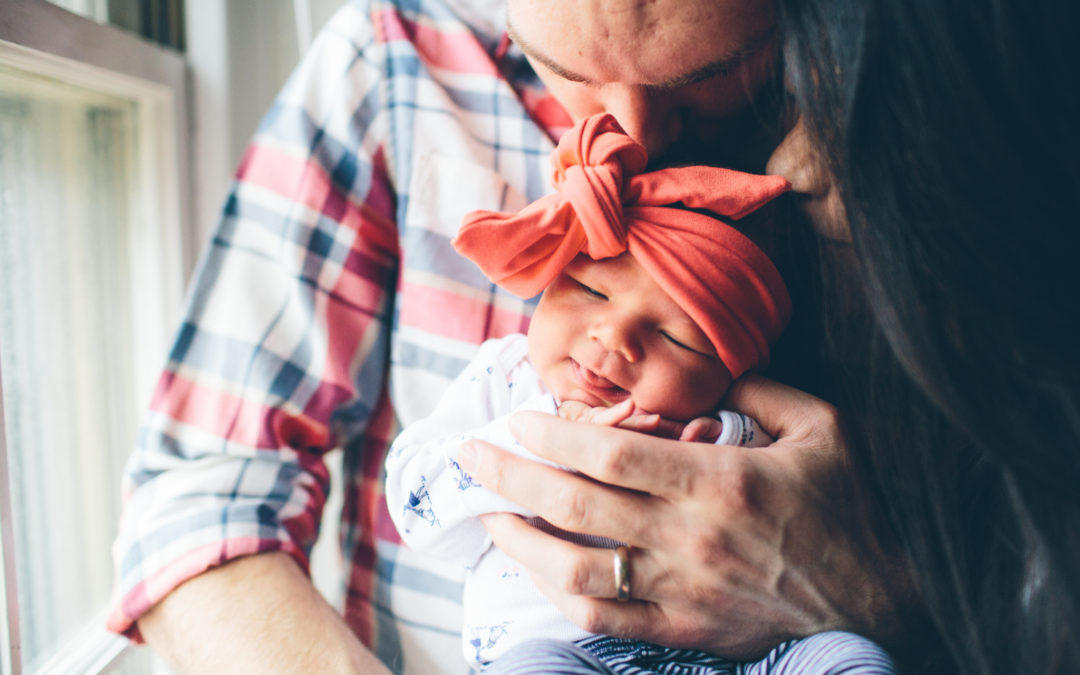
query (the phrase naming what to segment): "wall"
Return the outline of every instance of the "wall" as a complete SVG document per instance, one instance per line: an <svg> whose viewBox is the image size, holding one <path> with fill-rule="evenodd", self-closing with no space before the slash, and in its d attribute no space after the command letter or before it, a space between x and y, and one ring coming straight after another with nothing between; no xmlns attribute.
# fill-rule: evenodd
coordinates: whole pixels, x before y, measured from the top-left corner
<svg viewBox="0 0 1080 675"><path fill-rule="evenodd" d="M195 221L199 241L205 241L216 221L232 175L257 124L299 59L296 11L307 12L313 34L318 31L344 0L186 0L187 57L190 65L194 106L191 152L195 186Z"/></svg>

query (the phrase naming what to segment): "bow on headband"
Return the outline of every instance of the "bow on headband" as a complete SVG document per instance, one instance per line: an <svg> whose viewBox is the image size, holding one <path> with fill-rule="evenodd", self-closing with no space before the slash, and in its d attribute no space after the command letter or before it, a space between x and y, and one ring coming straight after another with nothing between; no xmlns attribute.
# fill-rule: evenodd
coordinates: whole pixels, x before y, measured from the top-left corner
<svg viewBox="0 0 1080 675"><path fill-rule="evenodd" d="M521 297L532 297L548 286L579 253L599 261L628 251L661 288L699 325L734 378L768 362L769 349L790 319L790 298L780 274L767 255L749 239L721 220L688 209L704 209L737 221L789 189L787 180L778 176L761 176L715 167L693 166L642 173L648 160L645 148L626 135L611 114L588 117L564 134L552 156L556 192L533 203L517 214L477 211L468 214L452 245L480 268L496 284Z"/></svg>

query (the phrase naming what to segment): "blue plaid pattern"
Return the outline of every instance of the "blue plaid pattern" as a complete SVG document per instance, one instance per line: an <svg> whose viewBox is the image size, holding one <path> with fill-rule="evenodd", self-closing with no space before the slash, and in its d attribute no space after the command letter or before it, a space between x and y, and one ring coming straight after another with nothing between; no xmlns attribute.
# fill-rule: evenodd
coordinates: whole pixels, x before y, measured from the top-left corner
<svg viewBox="0 0 1080 675"><path fill-rule="evenodd" d="M135 620L184 580L236 557L266 551L286 551L306 567L330 484L323 455L336 448L344 449L345 489L341 537L346 563L345 617L360 638L396 671L424 673L465 670L459 652L461 572L404 549L386 512L382 486L384 452L399 427L426 414L483 340L525 330L532 306L497 289L448 246L464 213L472 209L516 209L550 191L547 160L555 138L570 122L504 35L502 7L477 2L464 21L442 0L354 0L340 10L321 33L263 120L241 164L217 228L198 266L181 323L127 468L124 512L115 549L117 584L109 628L138 639Z"/></svg>

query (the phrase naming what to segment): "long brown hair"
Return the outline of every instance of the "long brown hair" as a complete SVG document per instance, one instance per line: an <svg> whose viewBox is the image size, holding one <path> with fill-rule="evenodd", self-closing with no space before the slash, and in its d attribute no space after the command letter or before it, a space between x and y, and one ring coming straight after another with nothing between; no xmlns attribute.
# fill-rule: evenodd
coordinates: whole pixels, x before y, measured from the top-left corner
<svg viewBox="0 0 1080 675"><path fill-rule="evenodd" d="M848 216L856 260L855 278L873 318L869 369L851 369L841 404L850 427L855 458L884 504L955 667L962 672L1080 673L1080 302L1076 249L1080 180L1080 64L1075 43L1077 4L1044 0L780 0L785 65L797 104L838 184Z"/></svg>

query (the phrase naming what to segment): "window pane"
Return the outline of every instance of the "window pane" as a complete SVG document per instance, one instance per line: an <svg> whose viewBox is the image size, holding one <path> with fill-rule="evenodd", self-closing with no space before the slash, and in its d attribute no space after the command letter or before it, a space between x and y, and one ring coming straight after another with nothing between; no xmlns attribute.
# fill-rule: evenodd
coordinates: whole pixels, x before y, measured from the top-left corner
<svg viewBox="0 0 1080 675"><path fill-rule="evenodd" d="M70 11L98 21L104 22L107 18L108 12L106 0L47 0Z"/></svg>
<svg viewBox="0 0 1080 675"><path fill-rule="evenodd" d="M108 668L104 672L110 675L132 674L147 675L152 673L165 675L172 672L165 666L157 662L148 647L139 649L130 649L126 651Z"/></svg>
<svg viewBox="0 0 1080 675"><path fill-rule="evenodd" d="M17 71L0 65L0 355L12 493L23 662L33 667L93 618L107 602L113 580L109 552L118 512L120 467L133 444L136 405L134 390L130 224L140 177L136 170L138 103Z"/></svg>
<svg viewBox="0 0 1080 675"><path fill-rule="evenodd" d="M129 30L160 44L183 50L185 41L184 26L184 0L47 0L72 12L102 23L106 23Z"/></svg>

